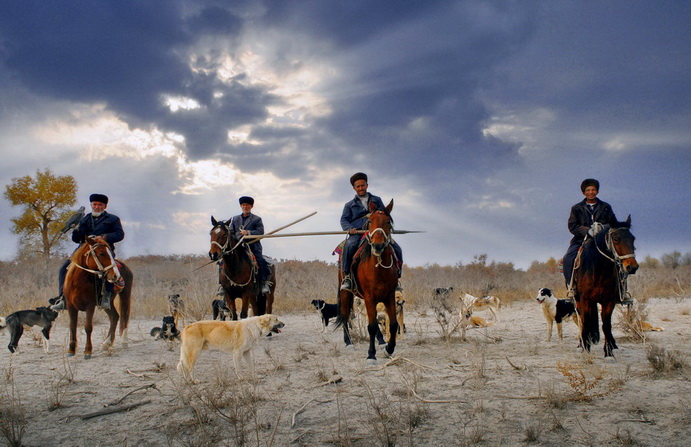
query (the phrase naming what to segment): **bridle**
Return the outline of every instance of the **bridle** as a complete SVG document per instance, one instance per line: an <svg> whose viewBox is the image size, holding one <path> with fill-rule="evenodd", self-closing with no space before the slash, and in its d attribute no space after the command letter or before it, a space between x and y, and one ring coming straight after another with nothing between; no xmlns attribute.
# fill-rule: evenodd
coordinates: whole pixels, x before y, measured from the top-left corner
<svg viewBox="0 0 691 447"><path fill-rule="evenodd" d="M244 240L244 235L240 238L236 244L230 248L229 247L231 241L230 226L224 222L220 222L212 228L211 232L212 234L216 231L220 231L222 229L226 231L226 239L224 244L222 245L215 240L211 240L211 246L215 245L219 247L221 251L221 258L234 252L236 248L242 244ZM256 273L256 267L251 262L251 273L247 282L240 284L232 280L225 271L225 269L221 269L221 271L232 287L244 287L254 281Z"/></svg>
<svg viewBox="0 0 691 447"><path fill-rule="evenodd" d="M377 260L375 267L381 267L387 269L391 268L394 264L394 257L392 254L390 264L386 266L382 264L382 259L381 257L385 250L390 244L392 239L390 233L387 233L383 228L379 227L371 231L368 231L365 235L368 244L369 244L371 253ZM384 239L384 245L381 251L379 255L373 250L374 244L371 237L379 232L382 232ZM379 210L374 212L374 214L378 213L385 214L384 211ZM372 213L367 216L369 221L369 219Z"/></svg>
<svg viewBox="0 0 691 447"><path fill-rule="evenodd" d="M214 233L214 231L219 231L222 229L226 231L226 239L224 244L222 245L218 242L216 240L212 240L211 243L212 247L214 245L218 246L221 251L221 256L224 256L233 252L244 240L244 236L240 238L240 239L232 248L228 249L231 240L230 233L230 227L223 222L219 222L213 229L212 227L211 233Z"/></svg>
<svg viewBox="0 0 691 447"><path fill-rule="evenodd" d="M91 255L99 270L94 270L75 263L73 264L77 267L89 273L96 274L99 278L103 278L109 270L113 269L115 271L116 279L120 278L120 273L109 246L106 244L97 243L95 244L89 244L89 251L84 256L87 260ZM104 267L95 249L100 246L104 246L110 259L110 265Z"/></svg>
<svg viewBox="0 0 691 447"><path fill-rule="evenodd" d="M628 295L627 286L627 281L628 273L626 269L623 265L623 260L633 258L635 257L635 253L630 253L623 255L619 255L612 240L612 234L624 229L626 228L610 228L605 236L605 243L607 251L611 253L611 257L601 250L595 239L594 243L599 253L604 257L615 264L618 277L618 281L617 282L620 296L623 302L624 297Z"/></svg>

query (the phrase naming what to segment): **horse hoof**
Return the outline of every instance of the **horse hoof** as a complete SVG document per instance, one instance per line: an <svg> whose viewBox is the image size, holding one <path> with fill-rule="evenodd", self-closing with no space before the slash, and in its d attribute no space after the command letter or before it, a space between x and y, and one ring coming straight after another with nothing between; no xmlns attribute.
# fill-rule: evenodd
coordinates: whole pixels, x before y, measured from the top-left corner
<svg viewBox="0 0 691 447"><path fill-rule="evenodd" d="M91 359L92 355L93 354L84 354L84 359L86 360Z"/></svg>
<svg viewBox="0 0 691 447"><path fill-rule="evenodd" d="M76 355L73 353L67 353L66 356L69 357L73 357Z"/></svg>
<svg viewBox="0 0 691 447"><path fill-rule="evenodd" d="M584 351L585 350L581 347L577 347L577 353L583 353Z"/></svg>
<svg viewBox="0 0 691 447"><path fill-rule="evenodd" d="M613 364L616 363L616 358L613 356L608 356L604 358L604 361L607 363Z"/></svg>
<svg viewBox="0 0 691 447"><path fill-rule="evenodd" d="M368 366L373 366L377 364L377 360L375 359L367 359L367 362L366 362Z"/></svg>
<svg viewBox="0 0 691 447"><path fill-rule="evenodd" d="M346 345L345 348L351 351L355 351L354 345L352 344L348 344L350 345Z"/></svg>

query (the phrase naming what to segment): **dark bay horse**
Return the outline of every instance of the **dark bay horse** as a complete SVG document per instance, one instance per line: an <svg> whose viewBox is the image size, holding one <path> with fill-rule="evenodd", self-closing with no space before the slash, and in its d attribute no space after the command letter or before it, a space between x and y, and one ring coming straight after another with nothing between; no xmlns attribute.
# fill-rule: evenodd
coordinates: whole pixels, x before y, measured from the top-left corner
<svg viewBox="0 0 691 447"><path fill-rule="evenodd" d="M68 352L68 356L75 355L77 340L76 332L78 321L78 312L82 310L86 314L84 325L86 340L84 356L87 360L92 356L92 345L91 336L93 328L93 318L99 295L98 289L102 287L103 281L114 282L124 279L124 287L117 295L119 299L119 313L115 306L115 296L111 301L111 308L106 310L110 323L108 334L103 344L104 349L113 346L115 336L116 326L120 321L120 334L123 346L127 346L128 339L127 330L129 320L131 303L131 294L133 283L133 275L130 269L121 261L115 261L113 254L107 242L100 237L87 237L85 242L71 255L71 262L65 278L63 294L66 301L66 308L70 318L70 338Z"/></svg>
<svg viewBox="0 0 691 447"><path fill-rule="evenodd" d="M219 281L224 292L224 299L230 311L232 320L237 320L238 316L235 301L239 297L242 301L240 318L247 318L250 305L254 316L272 313L272 309L276 284L275 268L270 268L271 282L270 293L263 295L259 293L260 285L256 279L258 266L251 261L252 255L247 243L236 239L230 230L231 219L225 222L217 220L211 215L212 229L210 233L211 237L211 246L209 252L209 256L212 261L223 260L219 273Z"/></svg>
<svg viewBox="0 0 691 447"><path fill-rule="evenodd" d="M639 267L635 258L634 237L630 231L631 219L629 215L627 220L602 231L594 237L590 237L584 242L579 265L575 272L576 290L575 297L581 324L581 346L589 352L592 344L600 342L600 335L598 325L598 309L597 304L601 304L602 322L602 331L605 339L604 348L605 358L613 358L613 351L617 346L611 331L611 317L616 304L626 296L626 277L630 274L634 274Z"/></svg>
<svg viewBox="0 0 691 447"><path fill-rule="evenodd" d="M364 300L368 321L368 331L370 338L368 354L368 363L372 364L376 363L375 341L379 332L376 307L378 303L384 303L389 320L389 329L390 337L385 349L388 355L392 355L395 349L398 330L395 293L398 282L397 261L395 257L393 248L390 244L393 224L390 213L393 207L393 199L384 210L376 210L374 204L370 203L370 212L367 225L366 242L360 254L355 256L355 260L351 271L356 295ZM340 311L336 321L336 327L343 326L345 345L352 345L348 324L352 310L354 298L353 293L340 289L338 301ZM342 280L342 273L339 268L339 285Z"/></svg>

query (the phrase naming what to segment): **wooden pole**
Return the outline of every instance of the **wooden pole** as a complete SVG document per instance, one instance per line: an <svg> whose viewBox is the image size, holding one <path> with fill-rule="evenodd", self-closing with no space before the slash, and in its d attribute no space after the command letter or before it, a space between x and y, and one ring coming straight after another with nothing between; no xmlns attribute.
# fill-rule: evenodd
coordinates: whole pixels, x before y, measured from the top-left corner
<svg viewBox="0 0 691 447"><path fill-rule="evenodd" d="M282 230L288 227L298 223L318 213L316 211L288 224L278 228L270 232L265 234L264 236L273 235L273 234ZM258 241L260 239L255 239L248 242L250 244ZM245 238L249 238L249 234L248 236L245 236Z"/></svg>
<svg viewBox="0 0 691 447"><path fill-rule="evenodd" d="M278 234L252 235L246 235L244 239L249 239L254 240L268 238L290 237L303 236L310 236L333 235L345 235L350 233L347 231L326 231L324 232L306 232L300 233ZM424 233L426 231L404 230L393 230L392 234ZM353 234L363 234L367 232L367 230L358 230Z"/></svg>

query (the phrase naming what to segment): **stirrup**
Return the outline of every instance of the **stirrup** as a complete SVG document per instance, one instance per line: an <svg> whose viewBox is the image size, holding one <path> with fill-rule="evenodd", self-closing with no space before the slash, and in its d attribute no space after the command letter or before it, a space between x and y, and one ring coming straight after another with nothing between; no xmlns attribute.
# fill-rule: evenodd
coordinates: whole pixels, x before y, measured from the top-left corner
<svg viewBox="0 0 691 447"><path fill-rule="evenodd" d="M351 291L352 293L352 281L349 276L344 277L344 278L340 287L340 290Z"/></svg>
<svg viewBox="0 0 691 447"><path fill-rule="evenodd" d="M50 309L57 311L64 310L66 307L66 301L62 295L59 296L53 299L49 300L50 303L50 301L54 302L54 304L50 306Z"/></svg>
<svg viewBox="0 0 691 447"><path fill-rule="evenodd" d="M567 299L572 300L573 300L575 296L575 292L573 288L572 290L571 288L567 290Z"/></svg>
<svg viewBox="0 0 691 447"><path fill-rule="evenodd" d="M271 292L271 289L270 289L272 285L271 281L263 281L261 291L262 294L266 294Z"/></svg>
<svg viewBox="0 0 691 447"><path fill-rule="evenodd" d="M105 310L109 310L111 307L111 301L113 293L111 292L106 291L103 296L101 301L102 302L98 304L98 307Z"/></svg>

